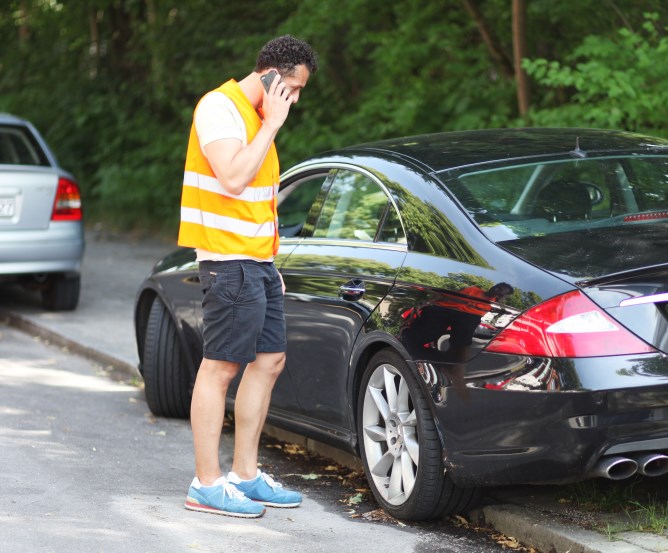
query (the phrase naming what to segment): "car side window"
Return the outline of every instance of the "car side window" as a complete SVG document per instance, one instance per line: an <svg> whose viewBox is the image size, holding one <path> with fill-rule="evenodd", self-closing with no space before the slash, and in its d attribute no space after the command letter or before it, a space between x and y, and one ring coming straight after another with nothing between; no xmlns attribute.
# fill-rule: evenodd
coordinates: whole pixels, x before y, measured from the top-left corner
<svg viewBox="0 0 668 553"><path fill-rule="evenodd" d="M299 236L306 221L310 210L328 175L326 174L320 174L297 180L289 184L280 191L278 195L279 236L285 238Z"/></svg>
<svg viewBox="0 0 668 553"><path fill-rule="evenodd" d="M387 216L383 217L388 206L389 198L379 185L368 177L353 171L339 170L334 179L323 204L320 216L314 228L314 237L337 239L344 239L370 241L374 241L378 234L379 225L383 219L388 220ZM395 232L388 226L387 237Z"/></svg>
<svg viewBox="0 0 668 553"><path fill-rule="evenodd" d="M388 205L387 212L378 236L378 241L383 242L405 244L407 243L406 237L397 210L391 202Z"/></svg>

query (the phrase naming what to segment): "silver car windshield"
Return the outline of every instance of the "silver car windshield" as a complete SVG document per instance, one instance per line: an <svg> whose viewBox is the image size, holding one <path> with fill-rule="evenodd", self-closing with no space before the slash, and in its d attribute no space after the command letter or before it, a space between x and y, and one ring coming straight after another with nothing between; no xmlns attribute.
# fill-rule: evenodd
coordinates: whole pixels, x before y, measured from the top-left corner
<svg viewBox="0 0 668 553"><path fill-rule="evenodd" d="M497 242L522 238L606 227L652 223L668 223L668 157L633 155L571 160L529 164L468 173L448 183L448 187L489 237Z"/></svg>

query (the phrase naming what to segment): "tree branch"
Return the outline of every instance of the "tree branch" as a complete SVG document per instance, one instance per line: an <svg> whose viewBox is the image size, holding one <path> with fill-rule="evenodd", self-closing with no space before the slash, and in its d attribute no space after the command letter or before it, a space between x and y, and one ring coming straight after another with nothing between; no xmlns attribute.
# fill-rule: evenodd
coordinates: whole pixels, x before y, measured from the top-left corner
<svg viewBox="0 0 668 553"><path fill-rule="evenodd" d="M462 4L475 23L483 41L487 47L490 56L499 68L502 74L508 78L512 78L514 74L512 62L506 54L500 43L488 25L474 0L462 0Z"/></svg>

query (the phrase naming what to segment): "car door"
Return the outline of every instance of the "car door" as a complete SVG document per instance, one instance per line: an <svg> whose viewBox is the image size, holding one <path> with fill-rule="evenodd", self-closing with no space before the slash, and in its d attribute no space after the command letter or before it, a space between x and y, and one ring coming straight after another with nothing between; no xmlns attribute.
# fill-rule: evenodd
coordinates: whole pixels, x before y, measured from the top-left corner
<svg viewBox="0 0 668 553"><path fill-rule="evenodd" d="M282 265L301 240L300 234L309 213L316 198L321 191L329 173L326 171L310 173L281 184L281 189L278 195L279 231L280 241L279 251L274 257L275 266L280 270ZM272 394L271 409L272 415L284 418L291 413L299 413L301 409L298 402L296 390L290 378L289 370L284 370L276 381ZM201 350L202 317L201 302L202 297L197 270L197 263L193 261L193 266L187 266L191 271L187 276L183 277L183 281L196 285L192 294L199 332L200 341L199 350ZM234 398L244 372L240 372L230 384L228 398Z"/></svg>
<svg viewBox="0 0 668 553"><path fill-rule="evenodd" d="M347 387L349 375L349 361L355 340L363 324L390 289L406 254L406 240L396 208L387 191L376 177L360 170L340 168L331 174L326 186L326 195L322 204L316 203L317 216L311 215L313 223L280 268L286 285L285 307L288 333L287 370L303 411L309 422L336 432L337 427L344 433L350 430L351 415Z"/></svg>
<svg viewBox="0 0 668 553"><path fill-rule="evenodd" d="M300 242L302 230L313 205L317 197L321 192L328 175L327 170L322 172L310 173L282 184L278 197L278 202L280 247L275 259L275 265L279 270ZM271 407L273 414L281 413L285 417L290 413L300 413L300 407L297 397L297 390L291 377L290 371L286 369L280 375L273 389Z"/></svg>

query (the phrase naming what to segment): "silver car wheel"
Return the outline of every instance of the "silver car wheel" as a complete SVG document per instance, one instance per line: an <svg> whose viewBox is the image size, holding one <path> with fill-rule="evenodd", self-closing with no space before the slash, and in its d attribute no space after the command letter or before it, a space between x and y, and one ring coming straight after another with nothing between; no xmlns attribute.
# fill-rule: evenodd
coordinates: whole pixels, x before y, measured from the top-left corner
<svg viewBox="0 0 668 553"><path fill-rule="evenodd" d="M419 445L416 412L407 382L395 366L388 364L381 364L374 370L367 384L363 407L363 437L366 460L376 488L386 502L392 505L402 505L410 496L415 485L419 462Z"/></svg>

